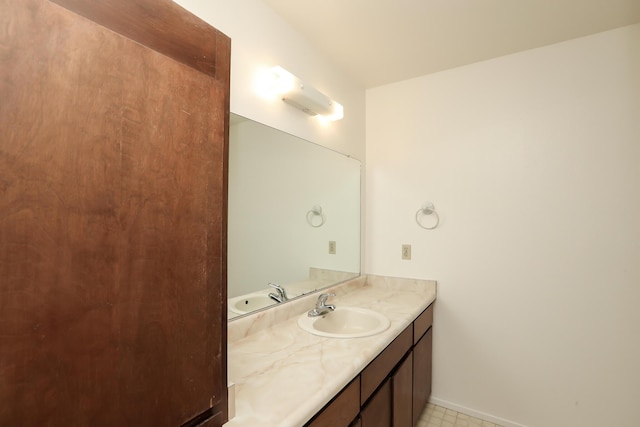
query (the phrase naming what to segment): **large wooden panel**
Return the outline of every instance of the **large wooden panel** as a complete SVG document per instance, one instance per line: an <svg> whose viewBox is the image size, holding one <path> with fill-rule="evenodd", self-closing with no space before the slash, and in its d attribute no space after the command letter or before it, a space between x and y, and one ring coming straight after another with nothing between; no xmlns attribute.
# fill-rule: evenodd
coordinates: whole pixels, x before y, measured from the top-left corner
<svg viewBox="0 0 640 427"><path fill-rule="evenodd" d="M220 33L195 16L183 10L179 5L167 0L137 0L133 1L113 0L50 0L133 40L202 72L224 80L227 74L225 61L219 61L218 50L225 49L226 37L220 37Z"/></svg>
<svg viewBox="0 0 640 427"><path fill-rule="evenodd" d="M215 79L58 6L42 0L0 1L0 38L0 238L0 426L101 426L134 425L177 426L215 404L226 412L226 287L225 280L227 123L228 119L228 38L215 56L227 59L220 67L227 78ZM159 0L153 4L161 10L170 0ZM130 3L122 0L109 5Z"/></svg>

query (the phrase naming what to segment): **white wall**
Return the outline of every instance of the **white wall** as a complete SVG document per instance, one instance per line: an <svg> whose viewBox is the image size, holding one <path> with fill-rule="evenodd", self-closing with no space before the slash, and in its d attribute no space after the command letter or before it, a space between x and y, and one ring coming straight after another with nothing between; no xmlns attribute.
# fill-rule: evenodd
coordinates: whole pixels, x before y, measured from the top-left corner
<svg viewBox="0 0 640 427"><path fill-rule="evenodd" d="M551 427L640 426L640 411L636 408L640 386L640 133L640 25L636 25L393 84L367 91L367 273L438 280L438 298L435 315L433 399L449 406L485 413L510 425ZM413 215L426 199L434 202L442 219L440 227L432 232L416 227ZM399 251L403 243L413 244L413 260L401 261Z"/></svg>

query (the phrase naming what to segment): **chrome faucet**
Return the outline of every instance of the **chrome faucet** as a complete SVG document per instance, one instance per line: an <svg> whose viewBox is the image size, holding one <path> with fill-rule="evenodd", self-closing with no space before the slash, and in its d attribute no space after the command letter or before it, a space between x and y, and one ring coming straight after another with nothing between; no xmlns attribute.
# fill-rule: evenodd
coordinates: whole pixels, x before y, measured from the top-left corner
<svg viewBox="0 0 640 427"><path fill-rule="evenodd" d="M308 314L309 317L316 317L325 315L331 311L334 311L336 307L332 304L326 304L328 297L333 296L337 296L333 293L325 293L319 295L315 308L309 311Z"/></svg>
<svg viewBox="0 0 640 427"><path fill-rule="evenodd" d="M268 286L274 288L278 294L274 293L269 293L268 296L273 300L279 303L281 303L288 300L288 297L284 288L279 285L275 283L268 283Z"/></svg>

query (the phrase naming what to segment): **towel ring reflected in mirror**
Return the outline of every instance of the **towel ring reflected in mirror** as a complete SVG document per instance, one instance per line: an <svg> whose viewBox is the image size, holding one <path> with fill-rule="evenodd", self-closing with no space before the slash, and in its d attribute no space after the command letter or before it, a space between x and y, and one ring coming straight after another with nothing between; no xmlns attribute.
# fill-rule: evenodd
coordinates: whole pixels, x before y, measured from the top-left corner
<svg viewBox="0 0 640 427"><path fill-rule="evenodd" d="M326 218L325 214L324 214L320 205L314 205L312 209L307 212L306 218L309 225L315 228L318 228L324 225ZM314 218L320 217L320 222L316 221L314 225Z"/></svg>

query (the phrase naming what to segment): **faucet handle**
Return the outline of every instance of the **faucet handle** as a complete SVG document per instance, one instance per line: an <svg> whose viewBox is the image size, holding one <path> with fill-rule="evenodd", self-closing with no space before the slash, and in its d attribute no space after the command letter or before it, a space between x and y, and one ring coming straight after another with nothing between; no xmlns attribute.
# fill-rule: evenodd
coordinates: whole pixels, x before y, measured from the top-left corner
<svg viewBox="0 0 640 427"><path fill-rule="evenodd" d="M324 293L319 295L315 308L309 311L308 314L309 317L314 317L323 316L329 312L335 310L335 306L331 304L326 304L328 297L337 295L333 293Z"/></svg>
<svg viewBox="0 0 640 427"><path fill-rule="evenodd" d="M281 299L284 301L288 300L288 295L287 297L286 291L283 287L275 283L270 282L269 281L268 286L274 288L278 293Z"/></svg>
<svg viewBox="0 0 640 427"><path fill-rule="evenodd" d="M319 295L317 303L317 307L322 307L326 305L326 302L328 298L332 296L336 296L336 294L334 293L324 293Z"/></svg>

